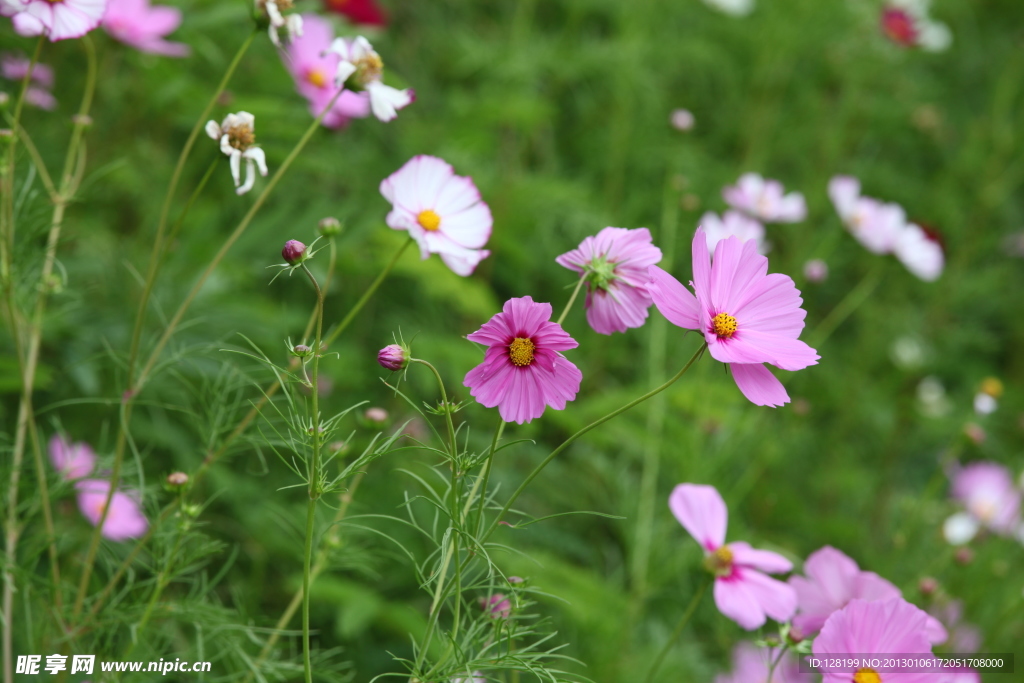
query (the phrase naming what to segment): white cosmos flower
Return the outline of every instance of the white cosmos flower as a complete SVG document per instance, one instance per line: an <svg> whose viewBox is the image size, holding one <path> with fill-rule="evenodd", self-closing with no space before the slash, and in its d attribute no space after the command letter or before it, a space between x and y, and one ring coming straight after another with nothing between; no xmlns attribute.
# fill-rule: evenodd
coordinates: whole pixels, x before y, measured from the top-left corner
<svg viewBox="0 0 1024 683"><path fill-rule="evenodd" d="M229 157L231 171L238 195L246 194L253 186L255 181L255 171L258 166L261 176L266 176L268 171L263 150L255 145L254 116L246 111L228 114L219 126L213 119L206 124L205 130L209 137L219 141L221 151ZM246 180L240 187L241 161L244 157L246 161Z"/></svg>
<svg viewBox="0 0 1024 683"><path fill-rule="evenodd" d="M907 226L906 214L898 204L883 202L860 194L860 183L856 178L849 176L835 176L829 181L828 192L840 218L850 233L866 248L876 254L886 254L892 252L897 241Z"/></svg>
<svg viewBox="0 0 1024 683"><path fill-rule="evenodd" d="M739 212L730 210L725 212L721 218L713 212L707 212L701 217L698 227L703 229L705 234L709 252L714 253L715 248L719 241L735 236L744 241L754 240L758 247L758 252L763 255L767 252L767 246L765 242L765 228L761 223Z"/></svg>
<svg viewBox="0 0 1024 683"><path fill-rule="evenodd" d="M491 253L482 248L490 237L493 221L488 205L482 201L479 193L471 178L457 176L450 165L436 157L420 155L413 158L381 183L380 192L393 206L386 219L387 225L393 229L407 231L420 247L422 258L426 259L432 253L437 253L452 271L463 277L471 274L479 262Z"/></svg>
<svg viewBox="0 0 1024 683"><path fill-rule="evenodd" d="M940 243L930 238L920 226L910 223L902 230L893 246L893 251L896 256L910 272L922 280L930 282L936 280L941 274L944 268L944 253Z"/></svg>
<svg viewBox="0 0 1024 683"><path fill-rule="evenodd" d="M336 87L344 85L354 91L364 90L369 94L372 112L380 120L386 122L396 118L398 110L410 104L414 99L414 92L410 89L400 90L382 83L383 61L366 38L360 36L352 40L337 38L333 41L328 51L339 55L340 59L335 77Z"/></svg>
<svg viewBox="0 0 1024 683"><path fill-rule="evenodd" d="M279 31L284 28L289 43L298 37L302 36L303 30L302 17L298 14L292 14L286 17L282 15L282 10L286 11L292 8L292 0L255 0L257 10L264 10L269 20L268 34L273 44L277 47L281 47Z"/></svg>
<svg viewBox="0 0 1024 683"><path fill-rule="evenodd" d="M766 179L755 173L746 173L740 177L736 185L727 187L722 190L723 197L730 206L754 218L767 223L790 223L804 220L807 211L804 196L797 191L785 195L783 186L778 180Z"/></svg>

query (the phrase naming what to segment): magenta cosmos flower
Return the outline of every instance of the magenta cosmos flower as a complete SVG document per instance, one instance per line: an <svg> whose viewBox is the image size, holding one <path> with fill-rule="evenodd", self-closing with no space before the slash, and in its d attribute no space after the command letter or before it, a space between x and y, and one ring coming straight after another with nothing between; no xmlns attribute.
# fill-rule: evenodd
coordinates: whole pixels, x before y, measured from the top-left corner
<svg viewBox="0 0 1024 683"><path fill-rule="evenodd" d="M6 5L4 13L9 15L13 13L12 19L15 29L20 35L29 36L44 34L53 42L66 39L81 37L98 26L103 18L107 5L107 0L62 0L56 3L49 0L10 0Z"/></svg>
<svg viewBox="0 0 1024 683"><path fill-rule="evenodd" d="M526 423L542 415L546 407L563 410L567 402L574 399L579 390L582 377L580 370L559 352L579 346L558 324L550 321L552 306L547 303L537 303L528 296L507 301L502 310L477 331L469 335L468 339L488 346L483 362L465 375L464 384L480 404L486 407L498 407L501 418L507 422Z"/></svg>
<svg viewBox="0 0 1024 683"><path fill-rule="evenodd" d="M901 598L896 597L885 600L869 601L855 599L828 619L813 644L813 653L816 658L842 658L851 654L866 655L931 655L931 645L928 638L928 614ZM945 680L935 673L884 670L878 671L869 667L850 668L830 667L822 671L824 683L933 683Z"/></svg>
<svg viewBox="0 0 1024 683"><path fill-rule="evenodd" d="M106 32L117 40L141 51L173 57L184 57L190 53L190 47L184 43L167 41L163 38L178 28L182 20L182 13L178 8L166 6L151 6L148 0L108 0L108 7L103 19L103 27Z"/></svg>
<svg viewBox="0 0 1024 683"><path fill-rule="evenodd" d="M296 90L308 101L311 114L315 117L320 115L340 90L333 82L340 58L337 54L327 51L334 39L334 32L330 22L314 14L302 14L303 34L292 41L283 52L284 63L296 84ZM345 90L338 96L330 110L325 114L322 123L326 128L337 128L344 126L351 118L364 118L370 114L370 104L368 95Z"/></svg>
<svg viewBox="0 0 1024 683"><path fill-rule="evenodd" d="M830 546L825 546L809 556L804 565L805 576L791 576L789 582L796 592L798 603L798 612L792 622L794 628L798 629L802 637L811 637L820 630L829 617L855 599L868 601L885 600L902 597L902 593L896 586L873 572L860 570L856 562L840 551ZM928 635L931 643L941 643L947 639L947 632L938 620L928 617Z"/></svg>
<svg viewBox="0 0 1024 683"><path fill-rule="evenodd" d="M767 616L781 623L790 620L796 608L798 598L792 587L763 573L783 573L792 570L792 564L782 556L772 552L754 549L745 542L725 543L728 514L726 506L718 491L713 486L690 484L677 485L669 497L669 507L676 518L705 551L705 566L715 574L714 596L717 607L723 614L749 631L764 625Z"/></svg>
<svg viewBox="0 0 1024 683"><path fill-rule="evenodd" d="M757 405L780 406L790 400L781 382L763 365L767 363L784 370L795 371L816 364L820 356L798 337L804 326L805 311L801 308L802 300L791 278L781 274L767 274L768 259L756 252L756 243L733 237L718 242L711 267L705 234L698 228L692 243L695 298L679 281L657 266L649 267L649 274L652 280L648 287L655 304L670 322L685 329L699 330L703 333L712 357L729 365L734 380L744 396Z"/></svg>
<svg viewBox="0 0 1024 683"><path fill-rule="evenodd" d="M723 197L730 206L754 218L769 223L786 223L803 221L806 216L807 209L803 195L797 192L784 194L783 184L776 180L766 179L755 173L747 173L740 177L736 185L724 188L722 192Z"/></svg>
<svg viewBox="0 0 1024 683"><path fill-rule="evenodd" d="M466 276L471 274L482 259L491 253L482 248L490 237L493 221L489 206L482 201L478 190L470 178L455 175L452 166L437 157L420 155L413 158L381 183L380 192L393 206L386 219L388 226L396 230L406 230L419 246L423 260L433 253L439 254L447 266L458 275Z"/></svg>
<svg viewBox="0 0 1024 683"><path fill-rule="evenodd" d="M770 668L769 658L773 660L779 656L773 648L759 648L749 642L741 641L735 647L732 655L733 665L731 674L720 674L715 677L714 683L762 683L767 681ZM811 680L811 674L800 673L798 661L791 652L786 652L773 672L772 683L803 683Z"/></svg>
<svg viewBox="0 0 1024 683"><path fill-rule="evenodd" d="M587 284L586 306L588 323L597 333L608 334L642 326L647 317L652 301L646 286L648 281L647 268L661 261L662 251L652 244L650 232L646 228L630 229L606 227L595 236L585 238L578 248L561 255L555 259L558 264L582 274Z"/></svg>
<svg viewBox="0 0 1024 683"><path fill-rule="evenodd" d="M48 450L51 461L55 469L66 479L71 480L84 478L92 472L95 466L96 455L88 444L80 442L76 443L69 442L62 435L54 435L49 442Z"/></svg>
<svg viewBox="0 0 1024 683"><path fill-rule="evenodd" d="M142 536L148 530L148 523L136 498L128 493L116 491L111 499L109 511L101 532L104 537L114 541L121 541ZM76 484L78 504L81 512L93 526L98 524L103 512L110 486L110 481L95 479L82 480Z"/></svg>
<svg viewBox="0 0 1024 683"><path fill-rule="evenodd" d="M953 474L952 497L964 505L965 510L954 514L944 522L944 535L951 544L958 545L969 542L983 526L1000 535L1010 535L1020 524L1021 493L1015 486L1010 472L1003 466L993 462L976 462L960 468Z"/></svg>
<svg viewBox="0 0 1024 683"><path fill-rule="evenodd" d="M761 223L739 212L729 210L721 218L713 212L707 212L700 218L699 227L705 233L708 250L713 253L719 241L734 236L744 241L753 240L757 245L758 252L762 254L766 253L765 228Z"/></svg>

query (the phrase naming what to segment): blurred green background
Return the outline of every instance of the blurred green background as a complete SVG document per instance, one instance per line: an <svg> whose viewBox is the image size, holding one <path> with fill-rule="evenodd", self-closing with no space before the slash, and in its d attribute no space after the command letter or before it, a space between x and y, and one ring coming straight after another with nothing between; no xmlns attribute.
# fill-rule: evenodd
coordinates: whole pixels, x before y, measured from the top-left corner
<svg viewBox="0 0 1024 683"><path fill-rule="evenodd" d="M807 221L768 228L770 271L791 274L804 295L810 344L821 321L883 258L880 285L818 348L820 365L783 377L794 403L778 410L751 406L719 365L706 359L666 394L662 430L647 404L593 431L547 468L516 506L536 516L584 510L622 517L564 516L495 537L516 550L498 561L548 595L530 610L550 618L574 670L595 681L637 681L702 580L699 550L667 511L667 494L680 481L715 484L730 506L729 536L800 559L829 543L903 588L906 598L928 607L917 581L931 575L983 633L982 651L1024 653L1024 547L1010 538L976 540L971 561L959 563L940 533L952 509L942 463L986 459L1024 470L1024 324L1020 294L1024 289L1024 5L1017 0L937 0L933 14L953 28L954 45L941 55L899 48L880 35L874 2L771 0L743 19L719 14L697 0L577 0L461 2L388 2L391 24L371 34L392 84L414 86L418 100L387 125L368 118L339 131L321 130L197 299L133 419L140 454L129 463L128 483L145 487L150 514L169 498L158 482L172 470L192 471L225 437L270 375L227 350L250 338L279 363L286 363L285 338L300 336L314 301L306 281L271 277L285 239L313 240L318 219L335 215L346 223L327 307L328 325L345 314L404 238L382 222L388 209L377 184L415 154L439 155L474 180L495 215L490 258L465 280L411 251L320 368L332 382L327 411L365 401L388 409L396 426L414 414L383 385L374 353L399 333L439 369L455 399L470 398L460 383L480 355L466 339L510 297L528 295L562 309L575 278L553 260L605 226L649 227L680 280L690 278L689 241L701 213L725 209L719 190L749 170L779 179L808 198ZM184 26L171 37L193 45L191 58L175 60L140 54L95 32L101 65L86 181L69 214L58 254L67 285L50 306L36 401L43 430L90 442L109 464L132 324L164 188L189 129L250 26L247 3L184 2ZM265 447L254 428L201 484L203 532L214 544L162 598L170 604L136 652L197 658L204 640L237 624L271 627L300 583L304 493ZM360 682L399 668L391 657L410 655L409 635L422 630L430 600L405 556L378 535L347 529L314 591L316 642ZM530 440L500 453L493 478L506 496L547 452L578 428L642 393L681 366L698 344L662 322L606 338L591 331L579 306L564 324L581 346L567 355L585 373L581 393L566 409L505 434ZM236 197L217 145L202 137L187 167L173 216L214 158L223 162L189 214L159 280L144 342L148 346L256 195ZM866 194L899 203L942 236L948 267L936 283L920 282L893 259L870 254L844 232L825 192L830 176L860 176ZM268 40L259 35L213 118L249 110L273 173L309 123L308 111ZM665 682L707 681L728 665L733 644L749 636L718 613L707 596L658 677ZM60 163L83 78L80 46L69 41L45 46L41 60L56 68L57 111L26 110L24 122L52 167ZM373 463L354 498L352 513L396 514L404 496L423 493L403 469L424 474L437 458L413 447ZM19 225L22 287L38 273L49 210L39 193L26 206ZM91 531L54 475L61 548L73 578ZM20 383L7 333L0 372L2 422L12 433ZM658 463L648 557L637 527L644 460ZM992 416L975 417L970 404L981 380L999 377L1007 390ZM460 413L482 449L498 416L475 404ZM439 398L431 376L414 369L403 390L418 403ZM946 392L940 405L922 406L917 389L925 377L936 377ZM810 258L825 258L831 271L824 284L807 283L801 269ZM410 531L362 520L395 536L423 557L421 541ZM673 108L692 110L697 125L685 134L668 123ZM30 52L35 42L15 36L5 21L3 49ZM40 553L38 519L26 530L23 554ZM966 422L976 422L988 436L979 444L963 433ZM351 418L354 445L366 444L372 433ZM128 549L112 545L102 558L113 565ZM48 578L42 555L34 574ZM113 628L109 647L127 636Z"/></svg>

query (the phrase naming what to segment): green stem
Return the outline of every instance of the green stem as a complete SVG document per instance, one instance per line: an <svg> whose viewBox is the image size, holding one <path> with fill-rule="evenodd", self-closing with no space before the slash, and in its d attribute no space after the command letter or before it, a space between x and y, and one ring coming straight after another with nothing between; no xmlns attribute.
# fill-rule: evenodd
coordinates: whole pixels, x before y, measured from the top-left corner
<svg viewBox="0 0 1024 683"><path fill-rule="evenodd" d="M134 630L133 639L120 659L125 660L129 659L137 644L140 635L147 624L163 591L169 583L168 578L177 558L179 549L185 533L184 524L187 523L183 520L177 532L174 543L169 554L165 565L157 576L156 584L141 618Z"/></svg>
<svg viewBox="0 0 1024 683"><path fill-rule="evenodd" d="M691 600L687 608L666 643L653 662L645 680L647 683L651 683L665 658L691 618L705 591L712 581L705 581Z"/></svg>
<svg viewBox="0 0 1024 683"><path fill-rule="evenodd" d="M493 458L496 448L497 443L500 439L507 423L503 420L499 419L499 423L493 437L484 467L484 471L482 475L483 481L482 493L481 493L477 517L476 530L477 536L481 532L484 518L485 506L487 495L487 488L491 471Z"/></svg>
<svg viewBox="0 0 1024 683"><path fill-rule="evenodd" d="M884 263L880 260L875 265L854 288L849 291L845 296L816 328L812 337L812 345L818 349L844 321L861 305L865 302L881 281L882 270Z"/></svg>
<svg viewBox="0 0 1024 683"><path fill-rule="evenodd" d="M401 256L413 241L410 237L403 244L388 263L383 270L346 315L335 329L331 333L326 340L328 345L332 344L350 324L381 285L398 261Z"/></svg>
<svg viewBox="0 0 1024 683"><path fill-rule="evenodd" d="M199 197L213 173L219 164L220 159L215 157L212 161L207 170L189 197L184 208L172 227L165 241L169 248L174 242L184 224L186 218L195 201ZM166 249L158 257L161 262L166 258L168 252Z"/></svg>
<svg viewBox="0 0 1024 683"><path fill-rule="evenodd" d="M554 458L580 437L600 425L665 390L683 376L701 355L707 346L705 341L697 350L679 372L663 384L584 427L571 436L550 453L530 474L516 490L488 528L482 540L488 539L499 523L525 489Z"/></svg>
<svg viewBox="0 0 1024 683"><path fill-rule="evenodd" d="M164 236L171 205L188 157L200 133L230 80L256 35L255 31L247 37L236 53L223 76L219 85L195 123L185 144L180 153L163 201L157 230L154 240L150 258L150 263L143 291L136 314L128 365L128 388L132 389L133 375L138 356L143 324L154 284L162 262L162 252L165 240Z"/></svg>
<svg viewBox="0 0 1024 683"><path fill-rule="evenodd" d="M316 503L316 499L310 497L307 507L307 513L304 550L302 613L303 651L304 673L306 683L312 683L312 675L309 631L309 597L311 578L311 561Z"/></svg>
<svg viewBox="0 0 1024 683"><path fill-rule="evenodd" d="M770 661L769 669L766 683L772 683L774 673L777 667L788 648L788 643L784 643L777 657Z"/></svg>
<svg viewBox="0 0 1024 683"><path fill-rule="evenodd" d="M559 317L556 321L557 325L561 325L575 301L583 285L587 280L586 273L579 278L579 279L573 291L571 296Z"/></svg>

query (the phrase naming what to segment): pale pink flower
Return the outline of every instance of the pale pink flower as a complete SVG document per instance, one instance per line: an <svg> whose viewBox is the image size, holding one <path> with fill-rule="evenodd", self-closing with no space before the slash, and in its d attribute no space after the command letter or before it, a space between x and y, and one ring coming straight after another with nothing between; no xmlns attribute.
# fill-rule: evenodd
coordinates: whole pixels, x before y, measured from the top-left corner
<svg viewBox="0 0 1024 683"><path fill-rule="evenodd" d="M747 641L741 641L734 647L732 655L733 666L731 674L720 674L715 677L714 683L765 683L768 679L770 661L780 657L774 648L760 648ZM809 682L813 676L808 673L800 673L798 660L790 651L782 656L773 673L772 683L794 683Z"/></svg>
<svg viewBox="0 0 1024 683"><path fill-rule="evenodd" d="M285 65L295 81L297 90L309 103L311 114L315 117L320 115L338 92L342 91L321 121L324 126L330 128L343 127L351 118L364 118L370 114L370 103L368 95L345 90L334 85L334 77L340 59L338 55L327 51L335 37L331 23L315 14L303 14L303 35L290 43L283 54Z"/></svg>
<svg viewBox="0 0 1024 683"><path fill-rule="evenodd" d="M668 320L679 327L702 331L713 359L729 364L734 380L744 396L757 405L779 406L789 402L789 397L781 383L763 364L769 364L784 370L795 371L816 364L820 356L809 346L798 338L804 326L805 311L801 308L802 300L791 278L781 274L767 274L768 259L756 253L756 243L732 237L719 242L711 265L705 234L698 228L692 243L695 298L679 281L657 266L651 266L648 271L652 281L648 287L655 304Z"/></svg>
<svg viewBox="0 0 1024 683"><path fill-rule="evenodd" d="M893 253L909 271L920 279L929 282L936 280L942 273L945 263L944 253L941 245L933 239L918 225L909 223L899 234L893 246Z"/></svg>
<svg viewBox="0 0 1024 683"><path fill-rule="evenodd" d="M931 644L928 637L928 614L899 597L883 600L869 601L854 599L845 607L830 616L813 644L814 658L840 660L852 654L865 655L931 655ZM823 683L851 683L857 673L861 674L857 681L883 681L887 683L935 683L942 680L936 673L886 670L882 673L869 667L844 667L840 665L823 669Z"/></svg>
<svg viewBox="0 0 1024 683"><path fill-rule="evenodd" d="M51 42L72 38L79 38L97 27L100 23L106 10L107 0L62 0L56 3L49 0L22 0L19 8L19 0L14 0L8 4L4 14L17 10L12 19L15 29L20 35L27 36L45 34Z"/></svg>
<svg viewBox="0 0 1024 683"><path fill-rule="evenodd" d="M49 111L54 110L57 106L57 101L50 91L45 89L33 86L26 89L25 96L26 103L37 108Z"/></svg>
<svg viewBox="0 0 1024 683"><path fill-rule="evenodd" d="M763 625L767 616L781 623L790 620L796 608L798 598L792 587L763 573L783 573L792 570L792 564L782 556L773 552L754 549L745 542L725 543L728 514L724 500L713 486L680 483L672 492L669 499L669 507L678 521L705 551L705 566L714 573L714 597L718 610L745 629L754 630Z"/></svg>
<svg viewBox="0 0 1024 683"><path fill-rule="evenodd" d="M236 188L236 194L241 195L252 189L255 181L255 167L258 167L261 175L266 176L268 171L263 150L255 145L254 116L247 112L241 111L237 113L228 114L219 126L213 119L206 124L205 131L211 139L219 140L221 152L229 157L231 174ZM242 159L246 159L246 182L240 185L240 172Z"/></svg>
<svg viewBox="0 0 1024 683"><path fill-rule="evenodd" d="M95 454L89 445L83 442L70 443L62 435L55 435L50 439L48 447L49 456L54 467L66 479L71 480L84 478L92 472L95 466L96 458Z"/></svg>
<svg viewBox="0 0 1024 683"><path fill-rule="evenodd" d="M483 362L465 375L464 384L480 404L486 407L497 407L503 421L522 424L542 415L546 407L563 410L567 402L574 399L579 390L583 373L559 352L577 347L577 343L556 323L550 321L552 306L547 303L535 303L530 296L508 300L502 310L477 331L469 335L468 339L488 346Z"/></svg>
<svg viewBox="0 0 1024 683"><path fill-rule="evenodd" d="M713 253L719 241L734 236L743 241L753 240L757 245L757 251L762 254L766 254L765 229L760 222L740 212L730 210L725 212L721 218L713 212L707 212L701 217L698 227L704 231L706 238L708 250Z"/></svg>
<svg viewBox="0 0 1024 683"><path fill-rule="evenodd" d="M820 630L830 615L844 607L852 600L857 599L868 601L883 600L902 597L901 591L894 585L874 572L862 571L854 560L832 546L826 546L811 554L804 564L805 576L791 576L789 582L796 592L798 600L798 613L793 619L793 625L806 637L812 636ZM929 617L929 638L932 643L943 643L947 637L946 631L938 620Z"/></svg>
<svg viewBox="0 0 1024 683"><path fill-rule="evenodd" d="M418 243L423 260L433 253L439 254L447 266L458 275L466 276L472 273L480 261L491 253L483 248L490 236L493 222L489 206L482 201L478 190L470 178L455 175L451 165L436 157L420 155L413 158L381 183L380 192L393 206L386 219L387 225L396 230L405 230Z"/></svg>
<svg viewBox="0 0 1024 683"><path fill-rule="evenodd" d="M148 521L143 513L136 497L124 492L116 491L111 500L109 510L101 532L104 537L114 541L121 541L142 536L148 530ZM87 479L76 483L78 505L82 513L93 526L99 524L110 488L110 481L95 479Z"/></svg>
<svg viewBox="0 0 1024 683"><path fill-rule="evenodd" d="M689 110L683 109L676 109L672 111L670 118L671 125L676 129L684 132L689 131L695 126L695 117Z"/></svg>
<svg viewBox="0 0 1024 683"><path fill-rule="evenodd" d="M804 276L809 281L813 283L819 283L825 281L827 278L829 270L826 262L820 259L813 259L806 262L803 269Z"/></svg>
<svg viewBox="0 0 1024 683"><path fill-rule="evenodd" d="M173 57L184 57L190 53L190 47L184 43L167 41L163 38L178 28L182 20L181 10L175 7L150 4L149 0L107 0L108 6L102 22L104 30L115 39L141 51Z"/></svg>
<svg viewBox="0 0 1024 683"><path fill-rule="evenodd" d="M5 80L20 81L28 74L31 60L23 55L12 53L3 53L0 57L0 74ZM50 90L54 84L54 73L52 67L37 62L34 66L29 81Z"/></svg>
<svg viewBox="0 0 1024 683"><path fill-rule="evenodd" d="M886 254L892 252L897 241L906 228L907 224L906 214L900 205L892 203L883 203L875 199L860 195L860 181L850 176L835 176L830 180L828 188L829 195L845 227L864 247L876 254Z"/></svg>
<svg viewBox="0 0 1024 683"><path fill-rule="evenodd" d="M662 251L653 245L651 235L647 228L630 229L606 227L596 235L585 238L578 248L561 255L555 259L558 264L582 274L587 286L586 310L588 323L597 332L606 335L642 326L647 317L652 301L646 286L648 281L647 268L661 261Z"/></svg>
<svg viewBox="0 0 1024 683"><path fill-rule="evenodd" d="M766 223L784 223L804 221L807 212L805 200L802 194L795 192L784 194L783 184L776 180L766 179L755 173L746 173L740 177L737 185L724 188L722 192L723 197L730 206Z"/></svg>
<svg viewBox="0 0 1024 683"><path fill-rule="evenodd" d="M959 545L970 541L983 526L1001 535L1011 535L1020 523L1021 493L1015 486L1013 478L1008 469L996 463L987 461L973 463L954 471L951 496L965 506L965 511L956 513L946 520L942 529L950 544Z"/></svg>
<svg viewBox="0 0 1024 683"><path fill-rule="evenodd" d="M398 111L414 101L414 92L410 89L400 90L384 84L382 80L384 63L381 58L366 38L360 36L353 40L336 37L328 50L338 55L339 59L335 77L335 84L339 87L343 85L353 91L366 91L369 95L372 112L380 120L386 122L395 119Z"/></svg>

